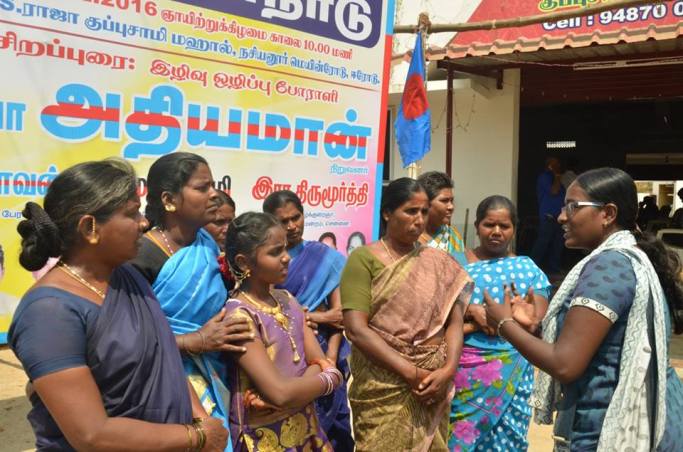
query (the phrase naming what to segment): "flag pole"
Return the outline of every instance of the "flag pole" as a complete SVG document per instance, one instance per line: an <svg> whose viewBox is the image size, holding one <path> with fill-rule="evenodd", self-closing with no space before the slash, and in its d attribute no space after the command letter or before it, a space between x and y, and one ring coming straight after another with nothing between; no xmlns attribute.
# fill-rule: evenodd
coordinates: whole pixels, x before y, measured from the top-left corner
<svg viewBox="0 0 683 452"><path fill-rule="evenodd" d="M427 31L431 25L428 14L425 12L421 12L418 18L418 33L421 33L422 41L422 54L426 59L426 51ZM408 171L408 178L417 179L421 172L421 164L422 160L418 160L417 162L412 163L407 167ZM428 97L428 63L424 60L425 68L424 87Z"/></svg>

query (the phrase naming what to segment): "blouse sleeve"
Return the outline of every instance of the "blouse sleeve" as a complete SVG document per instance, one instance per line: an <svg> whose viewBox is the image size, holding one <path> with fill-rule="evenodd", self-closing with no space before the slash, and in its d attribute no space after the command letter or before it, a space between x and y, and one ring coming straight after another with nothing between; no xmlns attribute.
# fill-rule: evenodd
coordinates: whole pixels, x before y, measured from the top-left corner
<svg viewBox="0 0 683 452"><path fill-rule="evenodd" d="M361 248L351 253L348 259L341 278L340 290L342 306L343 310L355 310L369 313L371 304L371 291L372 277L371 256L368 256L369 252L366 248Z"/></svg>
<svg viewBox="0 0 683 452"><path fill-rule="evenodd" d="M530 283L533 289L535 294L542 296L548 300L550 300L551 284L546 274L529 258L529 264L532 269L534 274L533 278Z"/></svg>
<svg viewBox="0 0 683 452"><path fill-rule="evenodd" d="M570 307L579 306L590 308L604 316L614 323L622 316L628 313L634 300L636 284L635 274L628 258L617 251L605 251L591 259L583 269L573 295Z"/></svg>
<svg viewBox="0 0 683 452"><path fill-rule="evenodd" d="M263 340L261 332L260 323L256 317L250 312L250 310L243 306L240 301L233 299L227 302L225 306L226 310L226 319L228 318L245 319L249 327L250 332L254 334L256 339Z"/></svg>
<svg viewBox="0 0 683 452"><path fill-rule="evenodd" d="M87 331L87 310L80 310L77 302L71 303L62 298L44 297L33 301L22 310L14 321L11 330L11 347L31 380L62 370L86 365Z"/></svg>

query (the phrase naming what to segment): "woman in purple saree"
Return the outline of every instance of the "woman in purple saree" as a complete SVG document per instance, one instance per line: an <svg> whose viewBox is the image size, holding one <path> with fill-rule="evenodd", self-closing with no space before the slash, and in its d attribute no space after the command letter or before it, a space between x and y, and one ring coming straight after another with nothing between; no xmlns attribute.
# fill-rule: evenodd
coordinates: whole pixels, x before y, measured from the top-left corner
<svg viewBox="0 0 683 452"><path fill-rule="evenodd" d="M295 193L287 190L273 192L264 202L262 210L275 216L283 225L287 232L287 250L291 259L288 276L285 282L277 287L288 290L308 312L307 319L317 325L317 339L327 358L334 362L347 379L350 374L347 360L350 353L349 343L343 338L342 329L341 302L339 292L339 286L345 262L344 255L319 242L303 240L304 224L304 215L302 203ZM346 385L342 385L329 396L318 398L315 403L316 411L322 427L337 452L353 451L354 447L350 424L350 414Z"/></svg>

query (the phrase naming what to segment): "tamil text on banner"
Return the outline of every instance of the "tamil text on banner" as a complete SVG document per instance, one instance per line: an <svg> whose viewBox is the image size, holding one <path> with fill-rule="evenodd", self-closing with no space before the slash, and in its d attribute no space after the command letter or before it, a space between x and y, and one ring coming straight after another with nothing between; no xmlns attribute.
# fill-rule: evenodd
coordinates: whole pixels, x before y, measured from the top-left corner
<svg viewBox="0 0 683 452"><path fill-rule="evenodd" d="M0 244L4 253L4 276L0 282L0 338L2 342L17 301L39 275L22 270L18 264L20 241L16 228L26 201L40 202L50 183L61 170L81 161L117 156L133 161L140 177L139 193L146 195L145 173L156 158L175 151L193 151L208 159L218 188L229 192L237 202L237 211L260 210L264 198L274 190L289 188L299 195L306 211L306 239L316 240L325 232L335 233L339 250L346 252L348 243L363 242L376 234L375 208L385 124L386 88L393 2L389 0L225 0L185 1L149 0L0 0L0 66L3 74L0 95Z"/></svg>

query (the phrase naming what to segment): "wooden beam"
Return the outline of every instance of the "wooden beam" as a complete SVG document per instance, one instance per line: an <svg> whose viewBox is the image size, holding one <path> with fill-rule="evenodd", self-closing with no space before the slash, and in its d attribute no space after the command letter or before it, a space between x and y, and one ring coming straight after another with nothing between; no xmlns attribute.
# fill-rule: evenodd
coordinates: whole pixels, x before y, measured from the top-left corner
<svg viewBox="0 0 683 452"><path fill-rule="evenodd" d="M447 58L437 61L437 67L444 70L469 74L487 78L494 80L496 83L496 88L499 90L503 88L503 70L499 68L491 69L484 69L477 67L455 63Z"/></svg>
<svg viewBox="0 0 683 452"><path fill-rule="evenodd" d="M503 28L511 28L547 22L554 22L559 20L592 15L605 11L638 6L649 4L657 4L670 2L673 0L663 0L659 1L645 0L618 0L607 3L602 3L581 8L562 11L554 13L542 14L507 19L447 24L429 24L427 28L427 34L450 32L460 32L480 30L491 30ZM419 28L419 25L402 25L396 24L393 29L393 34L415 34Z"/></svg>

